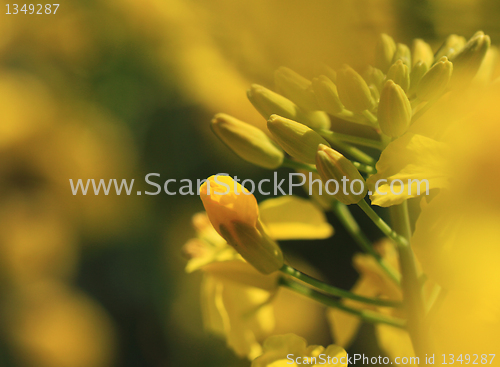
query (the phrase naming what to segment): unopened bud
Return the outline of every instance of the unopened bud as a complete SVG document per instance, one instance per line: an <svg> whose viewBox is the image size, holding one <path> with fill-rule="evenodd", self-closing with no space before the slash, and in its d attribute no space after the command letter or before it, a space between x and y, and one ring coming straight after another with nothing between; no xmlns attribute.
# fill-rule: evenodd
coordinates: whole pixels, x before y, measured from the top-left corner
<svg viewBox="0 0 500 367"><path fill-rule="evenodd" d="M309 110L317 110L319 109L312 89L310 81L294 71L285 67L280 67L275 72L275 83L278 92L292 101L302 108Z"/></svg>
<svg viewBox="0 0 500 367"><path fill-rule="evenodd" d="M416 39L413 41L412 54L412 67L414 67L417 62L421 61L426 64L428 68L433 64L434 60L434 55L431 46L427 43L421 39Z"/></svg>
<svg viewBox="0 0 500 367"><path fill-rule="evenodd" d="M369 66L363 74L363 76L368 85L373 85L380 91L382 88L385 80L385 76L384 74L380 69Z"/></svg>
<svg viewBox="0 0 500 367"><path fill-rule="evenodd" d="M444 43L439 48L435 55L435 60L439 60L441 57L446 56L450 59L454 57L458 52L460 52L465 45L467 41L464 37L453 34L448 36Z"/></svg>
<svg viewBox="0 0 500 367"><path fill-rule="evenodd" d="M258 206L255 197L230 177L220 176L210 176L200 188L200 196L210 221L219 234L247 261L262 273L269 274L279 269L283 264L283 256L278 244L269 238L260 222Z"/></svg>
<svg viewBox="0 0 500 367"><path fill-rule="evenodd" d="M387 80L392 80L402 88L405 92L408 91L410 84L410 75L409 70L407 64L406 66L400 58L391 66L387 74Z"/></svg>
<svg viewBox="0 0 500 367"><path fill-rule="evenodd" d="M453 88L460 84L466 84L471 81L478 71L491 43L490 37L479 31L469 40L459 53L458 53L450 60L453 62L454 72L451 83Z"/></svg>
<svg viewBox="0 0 500 367"><path fill-rule="evenodd" d="M262 86L255 84L254 83L247 92L248 99L263 117L267 120L273 114L277 114L300 122L313 128L324 129L328 129L330 126L330 121L328 115L322 111L305 111L303 110L289 99Z"/></svg>
<svg viewBox="0 0 500 367"><path fill-rule="evenodd" d="M325 188L339 201L346 205L355 204L364 198L367 191L364 179L354 165L346 158L341 154L325 145L319 145L316 156L316 164L318 172L325 185Z"/></svg>
<svg viewBox="0 0 500 367"><path fill-rule="evenodd" d="M422 78L416 89L416 94L419 99L426 101L432 100L438 98L445 90L449 82L453 72L453 65L444 55L437 63L432 66Z"/></svg>
<svg viewBox="0 0 500 367"><path fill-rule="evenodd" d="M245 223L236 221L231 223L231 227L227 227L222 224L220 228L222 237L226 240L228 244L234 248L243 258L260 272L264 274L270 274L280 269L283 265L283 254L278 244L268 236L259 220L256 227L250 226Z"/></svg>
<svg viewBox="0 0 500 367"><path fill-rule="evenodd" d="M337 87L340 100L348 110L355 112L361 112L372 108L373 104L371 93L366 82L357 72L347 65L345 65L338 71L337 78Z"/></svg>
<svg viewBox="0 0 500 367"><path fill-rule="evenodd" d="M303 174L306 180L303 186L304 190L306 194L311 195L312 200L324 209L327 210L331 209L332 203L335 199L334 195L329 195L326 191L323 182L318 174L314 172L303 170L297 170L297 172Z"/></svg>
<svg viewBox="0 0 500 367"><path fill-rule="evenodd" d="M228 115L220 113L216 115L211 122L212 129L219 139L240 157L249 162L264 168L271 169L278 168L282 164L284 157L283 151L273 143L267 135L261 130L253 126Z"/></svg>
<svg viewBox="0 0 500 367"><path fill-rule="evenodd" d="M474 82L484 85L486 85L491 82L492 77L498 64L499 56L499 51L497 47L493 46L488 50L482 63L475 77L474 78Z"/></svg>
<svg viewBox="0 0 500 367"><path fill-rule="evenodd" d="M317 148L319 144L323 144L328 145L325 139L315 131L304 125L295 121L276 115L272 115L268 121L268 128L271 133L280 146L291 156L303 162L314 165Z"/></svg>
<svg viewBox="0 0 500 367"><path fill-rule="evenodd" d="M391 80L387 80L381 93L377 116L382 132L388 136L393 137L397 137L405 133L409 126L411 121L412 111L411 105L403 89Z"/></svg>
<svg viewBox="0 0 500 367"><path fill-rule="evenodd" d="M428 66L422 61L418 61L412 68L410 75L410 87L408 92L407 93L410 97L414 94L418 85L420 81L427 71L428 70Z"/></svg>
<svg viewBox="0 0 500 367"><path fill-rule="evenodd" d="M375 54L375 66L383 72L385 73L389 68L392 64L393 57L396 50L396 45L394 41L391 37L386 34L381 34L376 47Z"/></svg>
<svg viewBox="0 0 500 367"><path fill-rule="evenodd" d="M313 78L312 85L317 102L321 110L334 115L343 111L344 107L342 103L339 98L337 88L335 84L326 76L323 75L318 78Z"/></svg>
<svg viewBox="0 0 500 367"><path fill-rule="evenodd" d="M410 70L412 65L411 62L411 54L410 50L407 45L400 43L399 42L396 46L396 50L393 57L392 64L393 64L398 60L402 60L403 64L404 63Z"/></svg>

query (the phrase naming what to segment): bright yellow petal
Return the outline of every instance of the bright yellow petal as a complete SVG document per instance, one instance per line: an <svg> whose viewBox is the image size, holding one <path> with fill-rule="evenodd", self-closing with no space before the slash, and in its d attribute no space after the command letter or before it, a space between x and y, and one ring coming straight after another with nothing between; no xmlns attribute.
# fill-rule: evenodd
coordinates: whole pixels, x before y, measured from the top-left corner
<svg viewBox="0 0 500 367"><path fill-rule="evenodd" d="M261 221L265 224L268 234L274 239L279 240L302 239L321 239L330 237L333 233L333 227L328 223L324 214L315 204L308 200L293 196L283 196L279 198L268 199L262 202L259 207Z"/></svg>
<svg viewBox="0 0 500 367"><path fill-rule="evenodd" d="M429 189L447 187L449 174L446 163L449 156L449 150L446 144L437 141L418 134L408 133L389 144L382 153L376 165L377 173L367 180L367 185L372 193L370 197L373 205L378 205L384 207L400 204L405 200L420 195L425 195L426 189L426 182L421 180L427 180ZM374 186L379 182L377 194ZM392 191L390 185L393 185Z"/></svg>

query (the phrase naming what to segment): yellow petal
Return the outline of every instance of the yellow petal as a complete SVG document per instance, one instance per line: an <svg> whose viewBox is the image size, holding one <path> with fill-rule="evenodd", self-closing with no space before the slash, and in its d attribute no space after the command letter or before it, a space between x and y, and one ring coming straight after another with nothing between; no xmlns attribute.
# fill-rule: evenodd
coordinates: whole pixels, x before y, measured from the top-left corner
<svg viewBox="0 0 500 367"><path fill-rule="evenodd" d="M376 165L377 174L371 176L367 181L367 185L372 193L370 197L373 205L385 207L398 204L409 198L425 194L426 190L426 183L422 180L427 180L429 189L436 188L444 188L448 186L449 173L446 165L449 155L449 150L446 144L424 136L412 133L408 133L393 141L387 146ZM377 193L374 187L379 182Z"/></svg>
<svg viewBox="0 0 500 367"><path fill-rule="evenodd" d="M265 224L268 234L274 239L279 240L302 239L321 239L330 237L333 233L333 227L328 223L324 214L315 204L308 200L293 196L282 196L284 197L270 199L263 201L259 207L261 220Z"/></svg>

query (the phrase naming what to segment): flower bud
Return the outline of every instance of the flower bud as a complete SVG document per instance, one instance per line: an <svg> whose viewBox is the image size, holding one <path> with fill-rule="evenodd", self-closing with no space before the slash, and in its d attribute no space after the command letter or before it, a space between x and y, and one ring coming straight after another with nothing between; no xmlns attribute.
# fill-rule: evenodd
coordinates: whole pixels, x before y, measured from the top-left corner
<svg viewBox="0 0 500 367"><path fill-rule="evenodd" d="M200 196L210 221L219 234L247 261L262 273L269 274L279 269L283 264L283 257L280 247L266 233L259 219L258 205L255 197L229 176L217 176L210 176L200 188Z"/></svg>
<svg viewBox="0 0 500 367"><path fill-rule="evenodd" d="M392 80L388 80L385 84L382 90L377 115L382 132L388 136L393 137L397 137L405 133L409 126L411 121L412 111L411 105L403 89L399 85L395 84Z"/></svg>
<svg viewBox="0 0 500 367"><path fill-rule="evenodd" d="M326 76L323 75L318 78L314 78L312 82L312 87L318 104L321 110L325 111L330 114L334 115L343 111L344 107L342 103L339 98L337 88L335 84Z"/></svg>
<svg viewBox="0 0 500 367"><path fill-rule="evenodd" d="M253 84L247 92L248 99L263 117L267 120L273 114L278 114L287 118L293 119L313 128L324 129L329 129L330 125L330 121L328 115L322 111L305 111L301 109L294 103L285 97L257 84Z"/></svg>
<svg viewBox="0 0 500 367"><path fill-rule="evenodd" d="M310 164L315 164L315 158L317 149L319 144L329 145L325 139L315 131L304 125L295 121L276 115L272 115L268 121L268 128L271 133L280 146L289 154L293 157L303 162Z"/></svg>
<svg viewBox="0 0 500 367"><path fill-rule="evenodd" d="M410 50L407 45L400 43L399 42L396 46L396 50L393 57L392 62L393 65L397 60L402 60L403 63L410 69L411 69L411 54Z"/></svg>
<svg viewBox="0 0 500 367"><path fill-rule="evenodd" d="M428 66L422 61L418 61L412 68L410 75L410 87L407 93L410 97L414 94L418 85L420 81L427 71L428 70Z"/></svg>
<svg viewBox="0 0 500 367"><path fill-rule="evenodd" d="M408 66L405 65L401 59L399 59L391 66L387 74L386 80L392 80L402 88L405 92L409 89L410 83L410 75L409 71Z"/></svg>
<svg viewBox="0 0 500 367"><path fill-rule="evenodd" d="M381 34L376 47L375 54L375 66L383 72L387 72L392 63L393 57L396 50L396 45L393 39L389 35L385 34Z"/></svg>
<svg viewBox="0 0 500 367"><path fill-rule="evenodd" d="M450 59L454 57L458 52L460 52L465 45L467 41L464 37L453 34L448 36L444 43L439 48L435 55L435 60L437 60L444 56L446 56Z"/></svg>
<svg viewBox="0 0 500 367"><path fill-rule="evenodd" d="M491 42L490 37L479 31L468 41L459 53L455 54L451 60L453 62L454 72L451 82L452 88L457 86L462 83L465 84L471 81L476 74L490 46Z"/></svg>
<svg viewBox="0 0 500 367"><path fill-rule="evenodd" d="M273 143L267 135L259 129L253 126L228 115L220 113L216 115L211 122L211 126L213 131L221 141L227 145L232 151L245 160L258 166L269 169L273 169L278 168L282 164L284 157L283 151Z"/></svg>
<svg viewBox="0 0 500 367"><path fill-rule="evenodd" d="M312 90L311 82L291 69L284 67L280 67L275 72L275 83L278 92L295 103L302 108L309 110L318 110L319 108Z"/></svg>
<svg viewBox="0 0 500 367"><path fill-rule="evenodd" d="M369 66L365 72L364 72L363 76L366 82L369 86L373 85L380 91L382 88L385 80L385 76L383 72L379 69Z"/></svg>
<svg viewBox="0 0 500 367"><path fill-rule="evenodd" d="M319 145L316 156L316 164L318 172L325 185L325 188L339 201L346 205L355 204L364 198L367 191L364 179L352 163L340 153L324 145ZM337 185L330 180L337 181Z"/></svg>
<svg viewBox="0 0 500 367"><path fill-rule="evenodd" d="M345 65L338 71L337 78L337 87L340 100L348 110L355 112L360 112L371 109L373 105L373 102L371 97L371 93L365 81L357 72L347 65Z"/></svg>
<svg viewBox="0 0 500 367"><path fill-rule="evenodd" d="M432 100L439 97L445 90L449 82L453 72L453 65L444 55L437 63L432 66L422 78L416 89L416 94L419 99L426 101Z"/></svg>
<svg viewBox="0 0 500 367"><path fill-rule="evenodd" d="M433 64L434 60L434 55L430 46L430 45L421 39L416 39L413 41L412 54L412 68L417 62L422 61L429 68Z"/></svg>

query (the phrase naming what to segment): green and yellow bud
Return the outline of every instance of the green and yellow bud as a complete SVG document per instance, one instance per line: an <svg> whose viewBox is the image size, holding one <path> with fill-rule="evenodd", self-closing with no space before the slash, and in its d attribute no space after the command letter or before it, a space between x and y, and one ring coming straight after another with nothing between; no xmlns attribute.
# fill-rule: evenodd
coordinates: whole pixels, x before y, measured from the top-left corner
<svg viewBox="0 0 500 367"><path fill-rule="evenodd" d="M373 106L373 102L370 91L366 82L357 72L347 65L345 65L337 72L337 88L340 100L348 110L355 112L361 112L365 110L370 110Z"/></svg>
<svg viewBox="0 0 500 367"><path fill-rule="evenodd" d="M272 169L278 168L282 164L284 157L284 152L272 142L270 138L261 130L251 125L226 114L221 113L214 116L211 122L211 128L218 138L240 157L247 161L263 168Z"/></svg>
<svg viewBox="0 0 500 367"><path fill-rule="evenodd" d="M294 71L285 67L280 67L275 72L275 82L278 93L279 93L297 104L298 106L307 110L319 110L310 81Z"/></svg>
<svg viewBox="0 0 500 367"><path fill-rule="evenodd" d="M428 66L422 61L418 61L412 68L410 75L410 87L407 93L410 97L414 94L420 81L427 71L428 70Z"/></svg>
<svg viewBox="0 0 500 367"><path fill-rule="evenodd" d="M339 201L346 205L355 204L364 198L367 191L364 179L354 165L346 158L338 152L325 145L319 145L316 156L316 164L318 172L325 185L325 188Z"/></svg>
<svg viewBox="0 0 500 367"><path fill-rule="evenodd" d="M453 72L453 65L444 55L437 63L432 66L422 78L416 89L416 94L418 98L425 101L429 101L438 98L445 90L449 82Z"/></svg>
<svg viewBox="0 0 500 367"><path fill-rule="evenodd" d="M302 124L292 120L276 115L272 115L268 121L267 127L279 145L291 156L303 162L310 164L314 164L318 145L322 144L329 145L323 137L313 130Z"/></svg>
<svg viewBox="0 0 500 367"><path fill-rule="evenodd" d="M247 92L248 98L252 104L266 120L273 114L277 114L300 122L313 128L322 129L329 129L330 125L330 121L328 115L322 111L307 111L303 110L293 102L287 98L264 87L256 84L253 84Z"/></svg>
<svg viewBox="0 0 500 367"><path fill-rule="evenodd" d="M283 255L279 245L267 235L259 219L259 210L255 197L238 183L228 176L211 176L200 188L200 196L211 223L218 233L249 263L262 273L269 274L280 269L283 264Z"/></svg>
<svg viewBox="0 0 500 367"><path fill-rule="evenodd" d="M454 71L453 76L451 81L452 87L456 87L459 84L465 84L471 81L478 71L485 56L491 44L490 37L479 31L468 41L459 53L455 54L451 60L453 63Z"/></svg>
<svg viewBox="0 0 500 367"><path fill-rule="evenodd" d="M402 60L402 61L410 70L412 65L411 60L411 54L410 50L407 45L400 43L399 42L396 46L396 50L393 57L392 62L393 65L397 60Z"/></svg>
<svg viewBox="0 0 500 367"><path fill-rule="evenodd" d="M434 55L431 46L427 43L421 39L416 39L413 41L412 52L412 68L420 61L427 65L428 68L430 68L434 61Z"/></svg>
<svg viewBox="0 0 500 367"><path fill-rule="evenodd" d="M380 69L369 66L363 74L363 76L366 82L369 86L373 85L380 91L382 88L384 84L385 79L385 75Z"/></svg>
<svg viewBox="0 0 500 367"><path fill-rule="evenodd" d="M411 105L403 89L391 80L387 80L381 93L377 116L382 132L388 136L393 137L397 137L405 133L410 125L412 114L412 110Z"/></svg>
<svg viewBox="0 0 500 367"><path fill-rule="evenodd" d="M339 98L337 88L335 84L327 77L323 75L319 77L313 79L312 83L312 87L318 104L321 110L334 115L343 111L344 107L342 103Z"/></svg>
<svg viewBox="0 0 500 367"><path fill-rule="evenodd" d="M400 58L391 66L387 74L386 79L394 81L394 83L398 84L405 92L408 91L410 84L410 74L407 64L406 66Z"/></svg>
<svg viewBox="0 0 500 367"><path fill-rule="evenodd" d="M376 46L375 55L375 66L383 72L385 73L389 68L392 64L393 57L396 50L396 44L393 39L389 35L385 34L381 34Z"/></svg>
<svg viewBox="0 0 500 367"><path fill-rule="evenodd" d="M453 34L448 36L444 43L439 48L435 55L435 60L439 60L441 57L446 56L450 59L454 57L458 52L460 52L467 42L467 41L464 37Z"/></svg>

